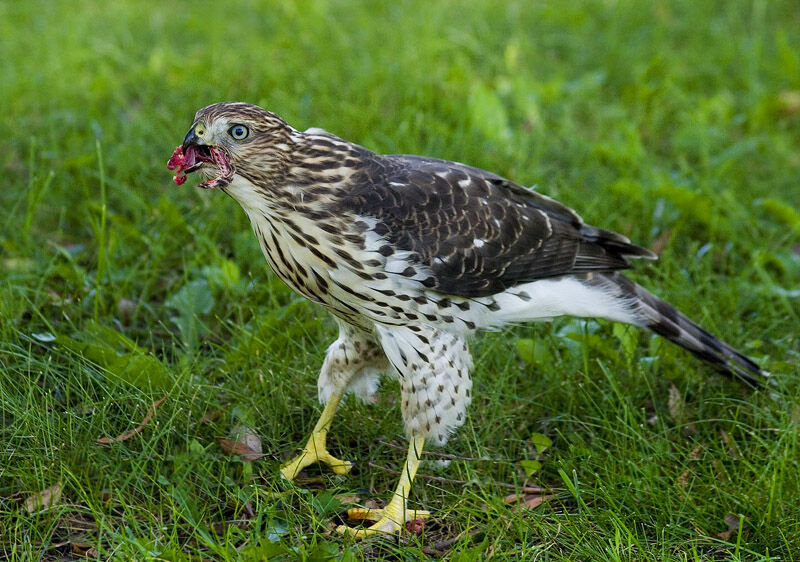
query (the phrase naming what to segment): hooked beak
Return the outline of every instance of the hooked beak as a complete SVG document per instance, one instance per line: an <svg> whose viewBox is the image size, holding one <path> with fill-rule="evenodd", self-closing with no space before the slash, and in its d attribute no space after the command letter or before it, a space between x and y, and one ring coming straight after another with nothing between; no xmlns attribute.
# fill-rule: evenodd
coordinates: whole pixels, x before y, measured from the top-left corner
<svg viewBox="0 0 800 562"><path fill-rule="evenodd" d="M202 137L205 133L205 129L201 123L197 122L190 128L183 141L182 147L184 154L189 146L198 146L206 144Z"/></svg>

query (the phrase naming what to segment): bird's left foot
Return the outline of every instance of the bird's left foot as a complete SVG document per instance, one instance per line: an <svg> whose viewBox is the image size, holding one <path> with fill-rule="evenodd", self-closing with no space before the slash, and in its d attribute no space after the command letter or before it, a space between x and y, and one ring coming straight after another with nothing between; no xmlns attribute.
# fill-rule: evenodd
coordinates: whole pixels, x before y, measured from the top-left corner
<svg viewBox="0 0 800 562"><path fill-rule="evenodd" d="M378 534L396 534L406 527L408 523L426 519L430 517L430 511L407 509L399 502L392 502L383 509L373 509L353 508L348 510L347 517L351 520L363 520L374 521L374 525L364 528L355 528L345 525L341 525L336 528L337 533L357 539L361 539ZM415 532L412 528L411 532Z"/></svg>

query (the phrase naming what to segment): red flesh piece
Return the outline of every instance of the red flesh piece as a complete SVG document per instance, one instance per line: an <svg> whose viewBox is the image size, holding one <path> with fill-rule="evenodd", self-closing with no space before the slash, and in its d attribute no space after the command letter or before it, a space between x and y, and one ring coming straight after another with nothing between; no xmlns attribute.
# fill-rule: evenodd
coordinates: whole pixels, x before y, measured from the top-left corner
<svg viewBox="0 0 800 562"><path fill-rule="evenodd" d="M177 146L167 164L168 170L175 170L175 175L173 179L176 185L182 185L187 180L186 171L192 171L199 162L213 164L219 170L219 176L211 180L201 183L198 187L207 188L225 187L230 184L234 173L227 156L223 150L215 146L208 147L209 156L200 155L194 146L189 146L185 153L181 146Z"/></svg>
<svg viewBox="0 0 800 562"><path fill-rule="evenodd" d="M178 145L174 151L168 162L167 167L170 170L176 170L173 180L176 185L182 185L187 179L186 175L180 175L184 168L188 167L186 164L186 159L181 145Z"/></svg>

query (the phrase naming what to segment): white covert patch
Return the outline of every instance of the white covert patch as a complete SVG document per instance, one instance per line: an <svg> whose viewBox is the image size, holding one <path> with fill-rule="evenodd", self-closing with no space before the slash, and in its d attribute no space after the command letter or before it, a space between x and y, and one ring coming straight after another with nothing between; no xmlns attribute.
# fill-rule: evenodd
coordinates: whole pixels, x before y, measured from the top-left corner
<svg viewBox="0 0 800 562"><path fill-rule="evenodd" d="M536 281L517 286L493 297L500 309L494 312L486 312L479 325L486 328L503 326L503 324L547 320L561 316L592 317L627 323L634 323L636 319L623 300L614 295L612 287L606 288L601 286L587 285L574 278L562 278Z"/></svg>

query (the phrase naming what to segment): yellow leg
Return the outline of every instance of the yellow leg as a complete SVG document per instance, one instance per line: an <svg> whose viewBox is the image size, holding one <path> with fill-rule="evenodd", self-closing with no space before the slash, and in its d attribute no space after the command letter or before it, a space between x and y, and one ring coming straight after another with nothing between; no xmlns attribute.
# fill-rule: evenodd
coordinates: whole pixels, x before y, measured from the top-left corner
<svg viewBox="0 0 800 562"><path fill-rule="evenodd" d="M337 459L328 452L326 446L326 438L333 418L339 403L342 397L341 393L331 395L306 445L301 453L295 458L283 465L280 472L285 479L292 480L306 467L317 462L323 462L331 468L334 473L342 475L347 474L353 466L350 462Z"/></svg>
<svg viewBox="0 0 800 562"><path fill-rule="evenodd" d="M418 435L411 440L405 465L393 497L388 505L382 509L372 510L356 508L348 510L348 518L352 520L363 520L376 521L373 525L364 529L357 529L341 524L337 529L338 533L359 539L379 533L395 533L402 529L406 522L426 518L431 514L427 511L417 510L408 510L407 505L411 486L419 465L425 438Z"/></svg>

